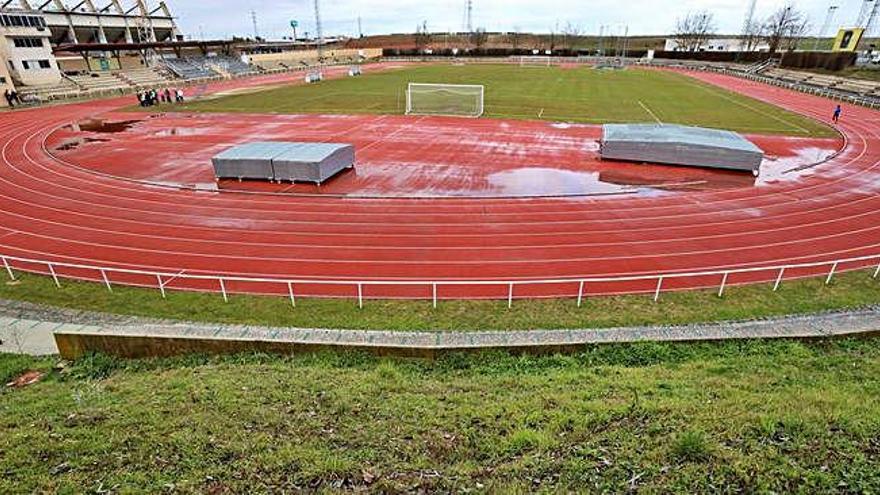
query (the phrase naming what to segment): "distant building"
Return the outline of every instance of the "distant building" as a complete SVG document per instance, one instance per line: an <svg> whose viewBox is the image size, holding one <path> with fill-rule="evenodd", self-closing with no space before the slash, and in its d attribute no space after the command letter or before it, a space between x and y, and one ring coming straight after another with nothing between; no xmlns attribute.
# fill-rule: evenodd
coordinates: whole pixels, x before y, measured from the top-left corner
<svg viewBox="0 0 880 495"><path fill-rule="evenodd" d="M730 38L721 38L711 39L700 45L696 51L701 52L737 52L750 51L765 52L769 51L769 44L762 41L758 42L757 46L753 46L751 50L747 50L742 38ZM665 51L672 51L681 52L690 51L686 47L680 46L678 41L674 38L669 38L665 40Z"/></svg>
<svg viewBox="0 0 880 495"><path fill-rule="evenodd" d="M145 0L126 1L126 6L119 0L109 0L109 4L99 10L91 0L83 0L73 8L68 8L62 0L38 0L40 7L35 7L27 0L8 0L0 8L0 60L5 68L0 77L7 79L6 83L0 82L0 86L11 83L17 86L35 86L56 84L62 80L63 63L55 56L59 48L94 44L145 43L172 41L180 39L175 20L164 2L159 2L155 8L149 8Z"/></svg>

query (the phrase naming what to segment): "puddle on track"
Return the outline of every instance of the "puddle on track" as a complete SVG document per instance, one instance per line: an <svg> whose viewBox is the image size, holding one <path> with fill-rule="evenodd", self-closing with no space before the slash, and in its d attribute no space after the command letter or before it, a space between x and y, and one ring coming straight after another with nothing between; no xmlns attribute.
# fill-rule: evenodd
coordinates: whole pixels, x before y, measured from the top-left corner
<svg viewBox="0 0 880 495"><path fill-rule="evenodd" d="M137 119L127 112L114 119L89 119L58 131L49 146L67 161L101 172L153 183L189 187L196 184L215 184L218 190L297 194L378 197L494 197L662 195L767 186L814 175L815 169L796 169L832 156L839 144L836 140L748 136L767 152L760 176L716 169L601 161L595 142L601 131L595 126L553 123L492 121L481 122L480 139L452 119L422 120L422 136L397 132L413 123L403 117L309 116L242 116L187 114L156 114ZM356 170L336 176L319 187L308 183L276 184L253 181L214 181L211 156L236 144L256 140L350 142L359 150ZM375 141L378 135L397 136L386 141ZM131 153L138 149L149 149L149 154Z"/></svg>

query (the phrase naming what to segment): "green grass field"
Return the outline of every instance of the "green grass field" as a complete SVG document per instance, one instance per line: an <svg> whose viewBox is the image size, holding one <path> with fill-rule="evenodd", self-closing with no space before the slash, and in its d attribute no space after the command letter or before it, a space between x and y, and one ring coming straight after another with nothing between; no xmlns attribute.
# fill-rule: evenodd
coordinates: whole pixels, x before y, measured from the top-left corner
<svg viewBox="0 0 880 495"><path fill-rule="evenodd" d="M295 309L285 297L233 296L227 304L220 295L169 291L167 299L162 299L158 290L116 287L111 295L102 284L64 281L61 289L56 289L50 277L26 276L17 284L0 284L0 299L25 301L67 308L157 318L206 322L289 327L415 331L467 331L598 328L647 325L672 325L748 319L859 308L880 303L880 282L871 277L871 270L838 275L830 286L825 286L822 278L785 282L778 292L772 292L772 284L728 288L723 298L718 298L716 291L694 291L663 294L656 304L649 295L587 298L580 309L573 299L531 300L515 301L512 309L507 309L507 301L442 301L435 310L429 301L367 300L363 309L359 309L355 300L299 298Z"/></svg>
<svg viewBox="0 0 880 495"><path fill-rule="evenodd" d="M589 347L575 356L521 357L499 354L449 356L435 362L382 360L358 354L326 354L283 358L262 356L121 362L98 356L82 360L61 372L51 372L44 382L19 390L0 388L0 493L287 493L365 490L375 493L557 493L878 493L880 480L880 339L810 343L770 342ZM0 383L27 369L51 371L53 361L0 355Z"/></svg>
<svg viewBox="0 0 880 495"><path fill-rule="evenodd" d="M528 68L506 65L471 65L467 66L433 65L370 73L358 78L330 80L314 85L295 85L192 102L173 109L189 111L276 113L401 114L405 109L405 93L408 82L462 84L480 84L486 86L485 118L537 119L598 124L609 122L661 122L730 129L734 131L803 136L835 136L835 132L823 124L765 103L705 84L680 74L647 70L605 71L586 68L568 69L540 67Z"/></svg>

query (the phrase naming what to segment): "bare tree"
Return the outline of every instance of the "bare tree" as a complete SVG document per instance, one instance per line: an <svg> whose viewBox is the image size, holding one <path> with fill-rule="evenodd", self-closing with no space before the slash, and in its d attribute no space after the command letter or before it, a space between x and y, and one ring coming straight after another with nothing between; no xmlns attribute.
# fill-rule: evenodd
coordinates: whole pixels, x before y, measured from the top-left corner
<svg viewBox="0 0 880 495"><path fill-rule="evenodd" d="M570 22L567 22L565 26L562 30L562 44L564 48L572 49L578 38L582 33L581 27Z"/></svg>
<svg viewBox="0 0 880 495"><path fill-rule="evenodd" d="M741 36L741 50L749 52L757 49L762 38L763 32L763 27L760 22L752 20L744 27L744 31Z"/></svg>
<svg viewBox="0 0 880 495"><path fill-rule="evenodd" d="M488 41L488 34L485 28L480 27L476 28L474 32L470 34L470 42L475 48L480 49L484 47Z"/></svg>
<svg viewBox="0 0 880 495"><path fill-rule="evenodd" d="M707 11L701 11L689 13L684 17L680 17L676 23L676 27L675 40L678 48L688 51L698 51L701 46L716 32L716 26L713 14Z"/></svg>
<svg viewBox="0 0 880 495"><path fill-rule="evenodd" d="M421 25L417 26L417 29L415 35L415 42L417 50L421 52L425 50L430 44L432 40L431 34L428 32L427 23L425 20Z"/></svg>
<svg viewBox="0 0 880 495"><path fill-rule="evenodd" d="M792 3L781 8L768 17L763 26L763 38L769 44L769 53L776 53L779 49L791 50L795 49L799 40L803 37L808 28L808 18L804 13L796 9Z"/></svg>

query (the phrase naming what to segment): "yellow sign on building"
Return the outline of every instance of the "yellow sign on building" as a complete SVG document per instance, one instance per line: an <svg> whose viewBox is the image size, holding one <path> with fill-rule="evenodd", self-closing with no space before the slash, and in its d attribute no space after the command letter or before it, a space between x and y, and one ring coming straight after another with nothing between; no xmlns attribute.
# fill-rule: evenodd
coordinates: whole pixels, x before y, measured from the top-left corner
<svg viewBox="0 0 880 495"><path fill-rule="evenodd" d="M837 52L855 52L864 34L864 28L849 28L840 30L835 40L832 51Z"/></svg>

